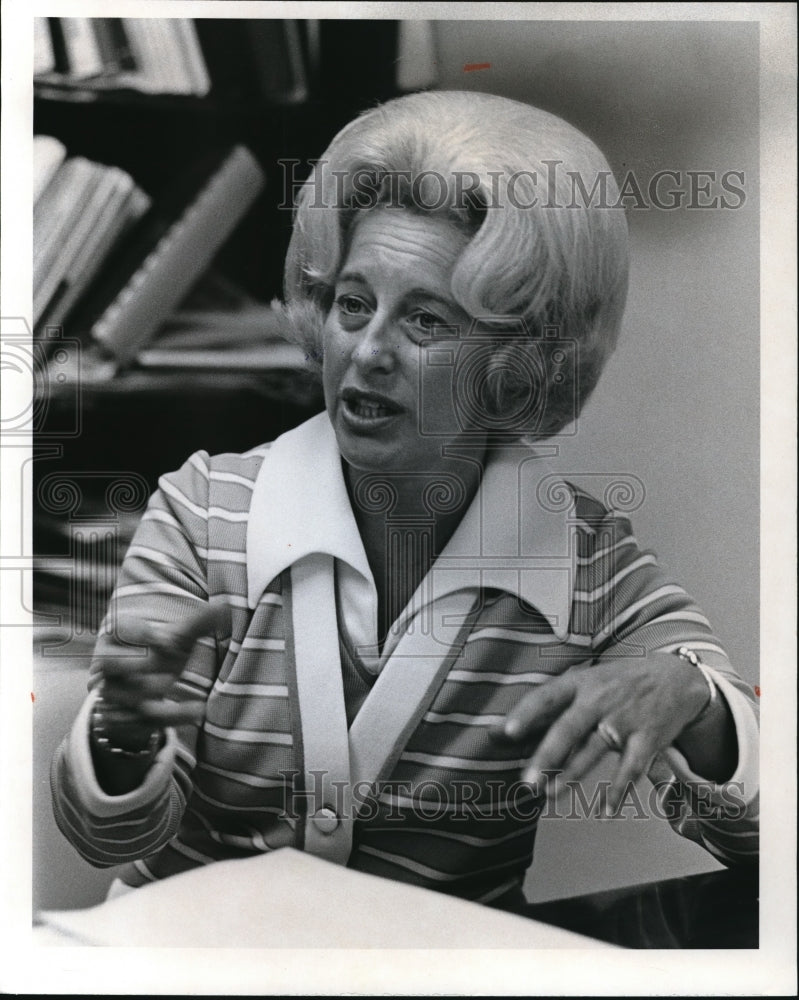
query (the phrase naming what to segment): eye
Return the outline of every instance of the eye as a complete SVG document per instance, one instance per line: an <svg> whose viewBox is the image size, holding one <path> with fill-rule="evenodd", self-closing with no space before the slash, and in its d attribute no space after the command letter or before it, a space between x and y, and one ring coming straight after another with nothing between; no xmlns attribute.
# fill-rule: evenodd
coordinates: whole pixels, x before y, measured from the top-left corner
<svg viewBox="0 0 799 1000"><path fill-rule="evenodd" d="M342 313L349 316L358 316L363 315L369 311L365 302L357 296L350 294L343 294L336 298L336 304Z"/></svg>
<svg viewBox="0 0 799 1000"><path fill-rule="evenodd" d="M436 328L447 326L447 322L440 316L427 310L420 309L413 312L409 317L410 323L417 329L424 332L427 335L433 333Z"/></svg>
<svg viewBox="0 0 799 1000"><path fill-rule="evenodd" d="M336 297L335 301L339 322L343 329L349 331L360 330L368 321L373 311L370 303L360 296L347 292Z"/></svg>

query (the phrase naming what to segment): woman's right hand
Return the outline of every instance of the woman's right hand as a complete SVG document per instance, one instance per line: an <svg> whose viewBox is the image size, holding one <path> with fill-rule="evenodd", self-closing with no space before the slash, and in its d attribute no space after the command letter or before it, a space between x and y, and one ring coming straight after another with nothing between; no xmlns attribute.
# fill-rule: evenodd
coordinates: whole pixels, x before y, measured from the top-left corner
<svg viewBox="0 0 799 1000"><path fill-rule="evenodd" d="M106 640L93 661L93 671L101 675L102 714L109 737L116 733L128 742L136 730L149 734L152 730L189 723L199 725L204 715L204 701L174 701L175 685L198 639L229 623L229 609L223 604L204 604L181 621L173 623L120 620L117 633L121 643ZM144 650L131 649L131 645L144 646Z"/></svg>
<svg viewBox="0 0 799 1000"><path fill-rule="evenodd" d="M99 694L92 716L91 743L96 778L106 794L119 795L133 791L143 780L164 740L164 727L202 723L206 704L199 700L181 702L174 699L176 683L198 639L229 624L230 610L223 604L205 604L178 623L148 622L127 619L118 622L117 641L107 636L100 642L92 667L94 673L100 675ZM144 651L134 651L130 644L144 646Z"/></svg>

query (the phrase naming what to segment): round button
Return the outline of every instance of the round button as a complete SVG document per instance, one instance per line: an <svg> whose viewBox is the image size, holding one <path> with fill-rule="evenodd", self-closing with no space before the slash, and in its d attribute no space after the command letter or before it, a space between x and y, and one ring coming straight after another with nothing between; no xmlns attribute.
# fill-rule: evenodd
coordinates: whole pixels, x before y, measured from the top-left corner
<svg viewBox="0 0 799 1000"><path fill-rule="evenodd" d="M312 821L317 830L321 833L328 835L333 833L340 824L340 820L333 809L329 807L321 807L312 817Z"/></svg>

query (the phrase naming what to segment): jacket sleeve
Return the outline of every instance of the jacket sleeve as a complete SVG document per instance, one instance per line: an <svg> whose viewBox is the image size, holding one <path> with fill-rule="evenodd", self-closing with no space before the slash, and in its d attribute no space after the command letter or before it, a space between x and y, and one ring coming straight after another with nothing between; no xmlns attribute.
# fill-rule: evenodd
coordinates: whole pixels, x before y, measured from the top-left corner
<svg viewBox="0 0 799 1000"><path fill-rule="evenodd" d="M113 644L119 616L149 621L176 622L199 602L208 602L207 563L209 469L207 453L198 452L177 472L161 478L126 555L106 617L100 631L89 678L89 694L71 730L55 754L51 772L52 801L57 825L86 861L102 868L146 857L161 848L175 835L190 793L192 772L195 765L196 725L167 730L167 740L139 787L124 795L107 795L98 784L94 771L89 736L91 710L100 678L96 659ZM217 673L217 638L209 635L198 641L177 683L174 699L206 699ZM142 647L130 646L125 655L144 657L147 651Z"/></svg>
<svg viewBox="0 0 799 1000"><path fill-rule="evenodd" d="M656 787L659 812L677 832L701 845L724 864L737 864L758 858L759 803L758 704L752 688L737 674L703 613L681 587L668 580L657 564L653 554L639 549L628 520L612 513L605 518L597 535L597 553L606 553L592 559L593 577L589 585L596 659L643 656L650 651L674 652L684 643L698 653L728 705L736 731L738 754L737 768L729 780L719 785L693 772L676 746L656 755L648 775Z"/></svg>

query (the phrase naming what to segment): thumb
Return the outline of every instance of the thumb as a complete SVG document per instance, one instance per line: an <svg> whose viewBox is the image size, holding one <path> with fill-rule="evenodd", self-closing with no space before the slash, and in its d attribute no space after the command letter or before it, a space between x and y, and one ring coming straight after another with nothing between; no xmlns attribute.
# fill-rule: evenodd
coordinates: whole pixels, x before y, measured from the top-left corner
<svg viewBox="0 0 799 1000"><path fill-rule="evenodd" d="M231 627L231 609L225 602L217 600L201 604L197 610L189 613L183 620L172 625L170 630L174 642L188 653L199 638L206 635L217 632L229 632Z"/></svg>

